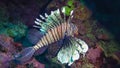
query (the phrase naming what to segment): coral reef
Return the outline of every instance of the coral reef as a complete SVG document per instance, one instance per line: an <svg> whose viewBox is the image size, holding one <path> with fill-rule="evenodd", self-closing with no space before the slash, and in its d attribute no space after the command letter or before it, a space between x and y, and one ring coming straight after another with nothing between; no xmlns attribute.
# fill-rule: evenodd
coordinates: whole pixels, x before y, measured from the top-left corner
<svg viewBox="0 0 120 68"><path fill-rule="evenodd" d="M18 52L22 49L21 46L22 48L22 44L14 42L12 38L4 35L0 35L0 48L1 46L0 53L0 68L10 68L8 67L13 68L13 67L20 68L32 68L30 67L35 68L44 68L45 67L44 64L39 63L38 61L33 58L34 59L32 59L28 62L24 64L20 65L19 65L12 61L13 59L13 55Z"/></svg>
<svg viewBox="0 0 120 68"><path fill-rule="evenodd" d="M120 49L119 44L120 43L116 42L115 37L102 26L100 26L102 25L98 23L98 21L92 19L91 14L92 14L90 10L83 4L79 4L77 3L78 6L73 7L77 9L75 9L76 11L75 13L74 11L74 16L72 22L76 24L77 25L79 29L79 33L78 37L85 41L89 45L90 49L89 49L87 54L85 60L84 59L80 59L74 63L71 67L76 68L80 68L78 67L85 68L92 68L96 67L94 68L106 67L104 66L108 67L119 66L119 55L115 53L119 52ZM116 61L115 62L115 65L111 65L109 64L113 62L111 61ZM108 60L112 60L110 61Z"/></svg>
<svg viewBox="0 0 120 68"><path fill-rule="evenodd" d="M76 24L79 29L79 34L76 36L78 37L82 40L83 40L88 44L89 48L88 52L86 53L85 57L81 57L73 63L70 67L73 68L119 68L120 66L120 49L119 45L120 43L118 43L113 35L109 31L105 29L105 27L100 24L99 25L99 21L93 19L96 19L92 17L92 14L94 14L94 12L90 11L87 6L86 7L83 0L62 0L58 1L54 0L47 0L43 3L44 2L40 2L44 0L35 0L37 1L30 0L30 2L21 0L22 1L17 2L16 0L13 0L6 2L7 0L2 1L0 3L0 47L0 68L65 68L69 67L64 64L61 64L58 60L56 56L56 54L58 51L59 45L53 44L41 55L39 55L32 59L28 62L23 64L17 64L10 60L14 59L13 58L13 54L18 53L22 50L22 48L30 46L33 46L33 42L35 44L39 37L35 38L40 34L34 34L34 30L33 32L29 32L29 28L27 28L32 26L34 22L34 17L35 19L38 15L46 10L53 10L57 8L64 7L66 8L66 15L69 16L70 11L74 9L74 13L73 11L74 16L72 20L73 23ZM31 38L33 37L34 39L32 43L27 37ZM49 4L47 3L50 1L53 1ZM34 35L35 36L30 35L32 36L29 35L30 33ZM7 3L8 5L8 6L6 5ZM18 41L16 42L13 41ZM70 53L69 51L68 54Z"/></svg>
<svg viewBox="0 0 120 68"><path fill-rule="evenodd" d="M19 21L15 19L14 22L16 23L10 22L8 13L5 6L3 9L0 5L0 16L1 14L0 19L0 27L1 31L0 29L0 34L2 34L12 37L17 40L18 39L23 38L21 37L25 36L26 30L27 30L27 26L23 24L23 21L22 23L19 19Z"/></svg>

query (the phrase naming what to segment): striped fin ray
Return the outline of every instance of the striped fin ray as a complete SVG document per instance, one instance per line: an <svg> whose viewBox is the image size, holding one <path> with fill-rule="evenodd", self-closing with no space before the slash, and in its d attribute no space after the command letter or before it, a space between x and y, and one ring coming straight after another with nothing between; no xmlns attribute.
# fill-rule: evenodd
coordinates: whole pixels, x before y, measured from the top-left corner
<svg viewBox="0 0 120 68"><path fill-rule="evenodd" d="M59 25L56 27L49 29L45 35L43 35L45 36L41 38L39 42L35 45L35 48L36 50L44 46L48 45L57 41L61 39L64 39L64 36L67 29L66 30L67 25L64 25L67 23L61 23L63 24ZM62 27L63 27L63 28L62 29ZM65 29L64 30L64 28L65 28Z"/></svg>
<svg viewBox="0 0 120 68"><path fill-rule="evenodd" d="M82 40L74 37L70 37L66 39L65 39L63 43L64 43L62 48L61 49L58 53L57 57L60 62L64 64L64 63L68 63L69 66L75 61L79 59L81 55L79 54L83 54L84 57L88 49L88 45ZM64 60L64 58L65 58L65 59ZM67 58L67 59L66 60L66 58Z"/></svg>
<svg viewBox="0 0 120 68"><path fill-rule="evenodd" d="M36 25L33 26L37 28L40 28L40 31L44 31L47 32L47 30L54 28L62 24L61 23L64 23L66 21L61 16L59 9L56 10L55 11L51 11L51 14L49 15L47 13L45 13L45 16L39 15L41 19L38 19L37 17L35 23ZM44 20L44 21L43 20ZM37 26L36 26L37 25Z"/></svg>
<svg viewBox="0 0 120 68"><path fill-rule="evenodd" d="M67 31L67 36L72 36L73 32L75 28L73 24L69 22L66 22L65 14L64 11L65 13L65 9L64 8L62 12L64 13L64 17L64 18L61 17L59 9L55 11L51 11L51 14L49 15L48 16L45 12L45 17L41 16L39 16L43 19L45 19L45 23L41 24L42 28L41 29L45 30L44 28L46 28L46 32L45 36L44 34L45 37L41 38L41 39L35 47L35 49L39 49L39 48L47 45L57 41L64 38L64 37ZM70 20L72 17L73 11L71 11L71 14L69 18ZM39 42L41 44L42 42L42 45L39 45ZM44 18L47 17L47 19ZM41 20L40 22L42 22Z"/></svg>

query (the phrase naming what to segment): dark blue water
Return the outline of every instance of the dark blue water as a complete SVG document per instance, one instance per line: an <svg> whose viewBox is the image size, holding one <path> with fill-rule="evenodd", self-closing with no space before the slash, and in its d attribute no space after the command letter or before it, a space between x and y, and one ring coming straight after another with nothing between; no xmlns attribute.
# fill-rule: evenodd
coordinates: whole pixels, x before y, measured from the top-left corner
<svg viewBox="0 0 120 68"><path fill-rule="evenodd" d="M91 11L92 9L93 15L93 17L99 21L100 23L101 24L114 35L115 35L116 39L119 41L120 41L119 37L120 38L119 34L120 36L120 0L83 0L85 1L85 5L87 5L87 6Z"/></svg>

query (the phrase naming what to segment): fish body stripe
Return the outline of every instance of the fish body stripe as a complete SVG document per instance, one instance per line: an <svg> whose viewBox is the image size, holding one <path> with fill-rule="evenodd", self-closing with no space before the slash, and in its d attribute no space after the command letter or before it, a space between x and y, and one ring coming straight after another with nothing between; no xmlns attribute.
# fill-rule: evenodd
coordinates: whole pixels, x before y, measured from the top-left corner
<svg viewBox="0 0 120 68"><path fill-rule="evenodd" d="M48 39L48 41L47 41L49 45L50 41L50 39L48 33L46 35L46 39Z"/></svg>
<svg viewBox="0 0 120 68"><path fill-rule="evenodd" d="M62 17L59 10L57 10L53 12L52 10L50 15L45 14L45 16L44 18L41 14L40 16L42 20L43 19L46 21L44 21L37 19L36 19L35 23L38 25L40 25L40 27L36 26L34 26L40 28L41 32L42 31L44 30L46 33L35 46L35 49L38 49L44 46L48 45L57 41L64 38L65 35L70 36L74 33L72 33L73 31L73 29L71 28L73 28L71 24L70 25L70 20L71 18L68 19L68 21L66 21L65 14L63 19Z"/></svg>
<svg viewBox="0 0 120 68"><path fill-rule="evenodd" d="M52 34L50 29L48 32L48 34L50 39L50 43L54 42L53 41L53 39Z"/></svg>
<svg viewBox="0 0 120 68"><path fill-rule="evenodd" d="M54 38L54 41L58 41L57 40L55 33L55 30L53 29L50 30L53 32L51 32Z"/></svg>
<svg viewBox="0 0 120 68"><path fill-rule="evenodd" d="M44 44L42 45L46 45L44 38L45 37L41 38L41 42Z"/></svg>
<svg viewBox="0 0 120 68"><path fill-rule="evenodd" d="M43 38L45 42L46 45L48 45L48 42L45 35Z"/></svg>
<svg viewBox="0 0 120 68"><path fill-rule="evenodd" d="M36 50L44 46L48 45L57 41L63 38L64 38L65 32L67 32L70 26L68 23L62 23L62 24L55 27L49 30L48 31L41 39L35 46L35 48Z"/></svg>
<svg viewBox="0 0 120 68"><path fill-rule="evenodd" d="M58 41L59 39L59 37L57 29L59 28L54 28L55 35L57 39Z"/></svg>
<svg viewBox="0 0 120 68"><path fill-rule="evenodd" d="M60 31L62 31L61 28L63 26L59 25L57 28L57 33L59 37L58 39L62 38L61 37L62 32Z"/></svg>

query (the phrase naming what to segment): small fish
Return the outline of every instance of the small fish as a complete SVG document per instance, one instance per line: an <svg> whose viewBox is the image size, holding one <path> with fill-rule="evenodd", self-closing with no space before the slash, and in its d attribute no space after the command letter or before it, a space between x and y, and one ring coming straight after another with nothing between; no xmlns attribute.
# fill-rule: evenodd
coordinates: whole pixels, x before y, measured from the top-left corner
<svg viewBox="0 0 120 68"><path fill-rule="evenodd" d="M64 41L66 38L70 37L74 37L74 34L78 34L78 29L72 22L71 24L71 20L73 17L73 11L71 11L71 13L68 19L66 21L65 12L65 7L64 9L63 7L62 12L64 16L63 18L61 15L61 13L59 9L55 10L56 11L51 11L51 13L49 16L46 12L45 15L45 17L41 15L40 16L41 19L36 18L35 24L37 24L33 26L36 28L39 28L41 33L42 35L43 33L43 35L37 43L37 44L32 47L30 47L23 49L24 50L19 53L15 55L15 60L19 61L20 63L24 63L29 60L31 59L37 50L38 50L43 47L49 46L51 44L55 42L59 42L57 41L62 40L62 43L58 44L60 45L64 45L69 43L70 40L67 40L69 42Z"/></svg>

